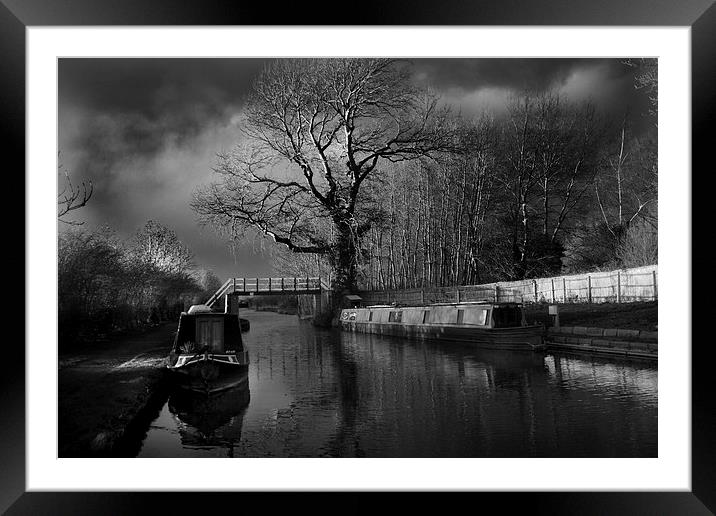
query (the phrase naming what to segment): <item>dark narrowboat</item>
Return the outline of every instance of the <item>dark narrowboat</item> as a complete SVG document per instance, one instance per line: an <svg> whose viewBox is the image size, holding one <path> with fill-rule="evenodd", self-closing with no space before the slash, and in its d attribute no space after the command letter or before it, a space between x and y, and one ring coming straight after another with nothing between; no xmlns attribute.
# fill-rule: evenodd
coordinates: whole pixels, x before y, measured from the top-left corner
<svg viewBox="0 0 716 516"><path fill-rule="evenodd" d="M363 308L351 308L342 310L340 320L342 329L347 331L382 334L394 336L463 342L486 348L518 350L543 350L545 346L543 339L544 328L540 325L526 325L521 303L465 302L467 303L442 303L413 307L404 307L388 305L380 305Z"/></svg>
<svg viewBox="0 0 716 516"><path fill-rule="evenodd" d="M209 394L237 386L247 381L248 375L248 353L244 348L239 317L231 313L215 312L205 305L193 305L188 311L181 314L178 328L169 357L167 366L180 388Z"/></svg>

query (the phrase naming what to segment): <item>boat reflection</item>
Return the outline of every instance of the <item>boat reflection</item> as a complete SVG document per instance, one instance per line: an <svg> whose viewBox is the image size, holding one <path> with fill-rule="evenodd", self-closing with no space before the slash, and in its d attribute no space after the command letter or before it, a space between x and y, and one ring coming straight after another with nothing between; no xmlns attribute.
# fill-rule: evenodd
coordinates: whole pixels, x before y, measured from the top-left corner
<svg viewBox="0 0 716 516"><path fill-rule="evenodd" d="M226 448L229 456L233 456L234 449L241 439L243 419L250 400L250 393L248 379L239 385L221 392L208 395L176 388L170 396L168 403L168 409L177 419L179 423L178 428L182 446L196 448Z"/></svg>

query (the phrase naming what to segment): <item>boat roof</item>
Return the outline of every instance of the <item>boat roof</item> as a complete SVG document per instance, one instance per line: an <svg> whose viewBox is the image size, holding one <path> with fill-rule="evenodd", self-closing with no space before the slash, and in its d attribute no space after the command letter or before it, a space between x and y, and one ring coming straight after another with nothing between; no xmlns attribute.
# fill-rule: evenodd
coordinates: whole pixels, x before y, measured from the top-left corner
<svg viewBox="0 0 716 516"><path fill-rule="evenodd" d="M191 307L190 310L181 312L182 317L190 316L194 317L199 316L217 316L234 315L232 314L228 314L223 311L217 311L213 310L207 311L191 311Z"/></svg>
<svg viewBox="0 0 716 516"><path fill-rule="evenodd" d="M522 303L518 302L503 302L481 301L466 301L468 302L452 303L448 302L440 303L432 303L424 305L391 305L387 304L375 305L370 305L365 308L416 308L438 306L470 306L474 305L493 306L501 307L502 306L522 306Z"/></svg>
<svg viewBox="0 0 716 516"><path fill-rule="evenodd" d="M208 306L203 304L199 304L197 305L192 305L189 309L187 313L191 315L197 313L203 313L212 312L212 309Z"/></svg>

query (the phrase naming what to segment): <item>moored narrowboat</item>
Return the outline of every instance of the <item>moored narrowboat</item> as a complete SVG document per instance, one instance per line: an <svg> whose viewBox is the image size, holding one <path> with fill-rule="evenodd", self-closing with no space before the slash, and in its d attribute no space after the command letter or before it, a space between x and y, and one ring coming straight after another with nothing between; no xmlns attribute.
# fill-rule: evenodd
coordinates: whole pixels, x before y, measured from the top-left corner
<svg viewBox="0 0 716 516"><path fill-rule="evenodd" d="M406 307L387 305L377 305L364 308L352 308L342 310L340 318L341 327L347 331L382 334L393 336L453 341L467 343L488 348L518 350L541 350L545 348L543 340L543 327L539 325L527 325L521 303L464 302L466 303L442 303L413 307Z"/></svg>
<svg viewBox="0 0 716 516"><path fill-rule="evenodd" d="M176 380L179 387L208 394L235 387L248 379L248 353L244 348L238 314L215 312L205 305L193 305L188 312L183 312L180 316L178 328L169 357L167 367Z"/></svg>

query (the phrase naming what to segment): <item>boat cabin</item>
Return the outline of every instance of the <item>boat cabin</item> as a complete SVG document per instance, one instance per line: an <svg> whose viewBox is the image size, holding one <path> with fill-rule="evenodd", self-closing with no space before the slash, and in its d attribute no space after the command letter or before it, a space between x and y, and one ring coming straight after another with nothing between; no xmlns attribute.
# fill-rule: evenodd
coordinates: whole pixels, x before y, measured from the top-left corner
<svg viewBox="0 0 716 516"><path fill-rule="evenodd" d="M353 294L343 295L343 306L347 308L358 308L363 306L363 302L362 297Z"/></svg>
<svg viewBox="0 0 716 516"><path fill-rule="evenodd" d="M201 305L193 305L188 312L181 313L173 351L180 353L196 353L204 351L212 353L224 353L228 351L243 351L243 345L239 317L235 314L215 312L208 308Z"/></svg>
<svg viewBox="0 0 716 516"><path fill-rule="evenodd" d="M526 326L521 304L517 303L501 303L469 302L467 303L444 303L415 307L404 307L384 305L371 306L364 308L346 309L342 311L341 320L345 322L389 324L426 325L459 325L492 328L509 328Z"/></svg>

